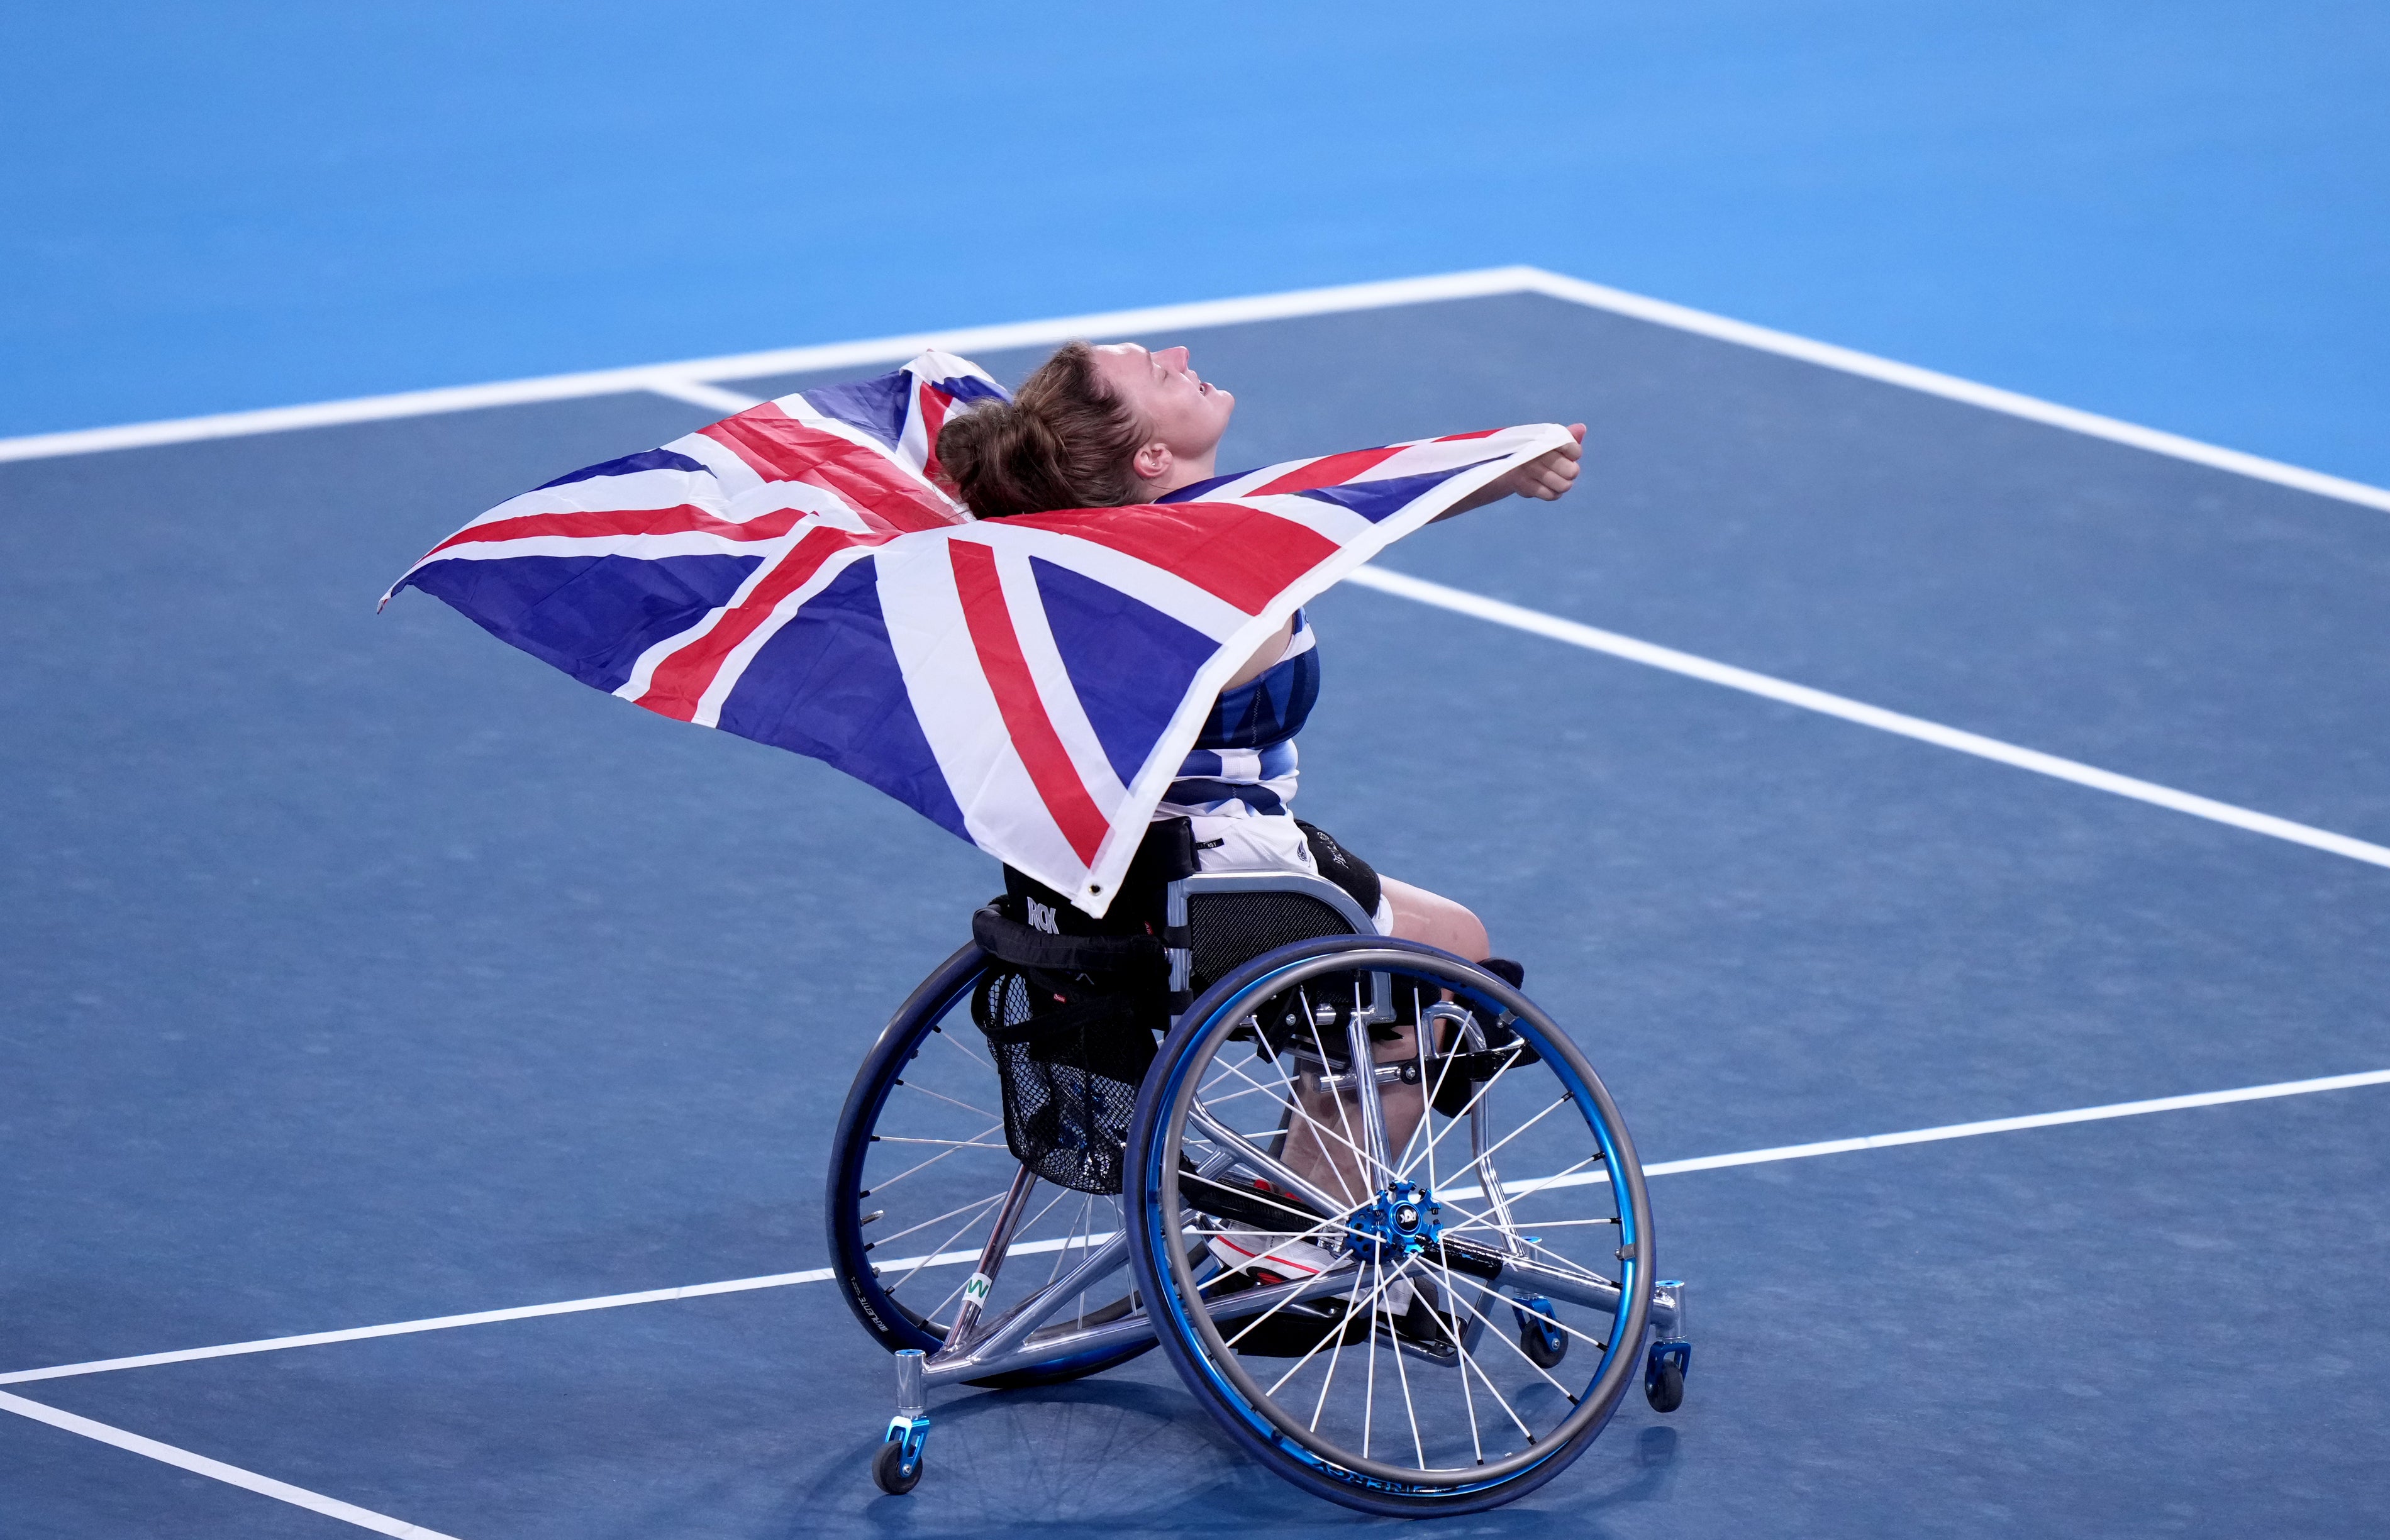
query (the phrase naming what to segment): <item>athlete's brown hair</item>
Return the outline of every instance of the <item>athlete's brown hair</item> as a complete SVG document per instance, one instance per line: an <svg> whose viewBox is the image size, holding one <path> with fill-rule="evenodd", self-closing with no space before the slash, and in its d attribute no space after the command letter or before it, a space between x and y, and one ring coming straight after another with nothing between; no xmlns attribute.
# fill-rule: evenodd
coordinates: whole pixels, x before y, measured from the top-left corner
<svg viewBox="0 0 2390 1540"><path fill-rule="evenodd" d="M1121 506L1136 501L1138 484L1130 462L1145 440L1145 429L1098 372L1089 343L1070 341L1027 378L1010 403L988 401L948 418L937 438L936 459L966 505L980 518L996 518L1058 508Z"/></svg>

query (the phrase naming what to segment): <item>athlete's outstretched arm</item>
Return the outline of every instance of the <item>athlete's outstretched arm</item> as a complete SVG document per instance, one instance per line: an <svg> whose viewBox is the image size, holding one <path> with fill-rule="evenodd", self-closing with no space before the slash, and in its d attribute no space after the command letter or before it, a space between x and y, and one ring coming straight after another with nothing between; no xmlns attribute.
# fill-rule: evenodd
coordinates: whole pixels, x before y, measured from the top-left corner
<svg viewBox="0 0 2390 1540"><path fill-rule="evenodd" d="M1440 521L1514 494L1544 500L1555 500L1568 493L1580 469L1585 424L1570 424L1574 442L1539 456L1460 501L1431 522Z"/></svg>

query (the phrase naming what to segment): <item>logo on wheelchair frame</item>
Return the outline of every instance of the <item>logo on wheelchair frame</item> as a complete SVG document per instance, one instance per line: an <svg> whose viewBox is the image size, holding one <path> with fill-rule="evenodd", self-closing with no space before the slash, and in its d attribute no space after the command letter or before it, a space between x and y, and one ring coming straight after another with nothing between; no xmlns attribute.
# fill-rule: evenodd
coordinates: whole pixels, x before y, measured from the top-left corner
<svg viewBox="0 0 2390 1540"><path fill-rule="evenodd" d="M976 1305L984 1303L992 1290L994 1280L983 1272L975 1271L966 1283L963 1290L963 1299L968 1303Z"/></svg>

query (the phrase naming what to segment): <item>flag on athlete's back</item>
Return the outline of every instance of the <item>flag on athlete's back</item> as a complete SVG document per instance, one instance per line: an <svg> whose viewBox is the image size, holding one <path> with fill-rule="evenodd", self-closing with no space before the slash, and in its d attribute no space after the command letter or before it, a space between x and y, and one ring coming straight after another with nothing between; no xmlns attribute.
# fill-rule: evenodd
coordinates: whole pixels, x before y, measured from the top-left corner
<svg viewBox="0 0 2390 1540"><path fill-rule="evenodd" d="M1291 462L1182 488L1158 504L975 520L939 486L933 445L947 413L1004 393L975 364L932 351L892 375L770 401L657 448L579 470L498 506L433 548L391 589L423 588L498 636L591 685L663 714L817 757L893 796L953 832L1101 915L1224 682L1300 605L1485 482L1569 440L1556 425L1512 428Z"/></svg>

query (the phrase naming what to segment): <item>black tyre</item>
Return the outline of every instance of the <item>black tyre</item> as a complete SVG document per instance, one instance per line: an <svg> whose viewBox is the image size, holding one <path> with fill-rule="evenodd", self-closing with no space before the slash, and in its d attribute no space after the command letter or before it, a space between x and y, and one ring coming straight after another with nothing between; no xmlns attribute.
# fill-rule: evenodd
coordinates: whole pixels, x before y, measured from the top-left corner
<svg viewBox="0 0 2390 1540"><path fill-rule="evenodd" d="M883 1492L893 1495L906 1495L919 1484L925 1468L925 1456L916 1458L907 1470L904 1461L904 1444L892 1440L881 1444L872 1459L872 1473L875 1482Z"/></svg>
<svg viewBox="0 0 2390 1540"><path fill-rule="evenodd" d="M1560 1473L1598 1437L1639 1371L1653 1267L1649 1201L1631 1140L1606 1090L1570 1040L1530 1000L1473 963L1413 943L1348 936L1301 943L1257 957L1224 977L1179 1020L1143 1085L1127 1151L1131 1258L1167 1355L1195 1396L1244 1449L1299 1486L1362 1512L1413 1517L1481 1511L1523 1496ZM1514 1337L1514 1310L1594 1350L1588 1368L1563 1380ZM1362 1048L1374 1062L1366 1081L1352 1071ZM1379 1086L1377 1114L1363 1108L1364 1084Z"/></svg>
<svg viewBox="0 0 2390 1540"><path fill-rule="evenodd" d="M1548 1369L1558 1367L1566 1357L1570 1341L1565 1333L1555 1332L1532 1320L1523 1324L1520 1330L1521 1348L1529 1360L1537 1367Z"/></svg>
<svg viewBox="0 0 2390 1540"><path fill-rule="evenodd" d="M888 1350L937 1351L1001 1197L1020 1168L1005 1146L998 1084L968 1002L989 960L977 945L965 945L922 982L893 1016L857 1073L836 1130L825 1206L829 1249L842 1293L860 1322ZM992 1317L1119 1228L1119 1200L1041 1187L1035 1192L984 1314ZM972 1383L997 1389L1057 1383L1100 1371L1148 1351L1150 1341L1058 1359ZM1126 1311L1125 1280L1114 1276L1121 1298L1080 1299L1060 1322L1105 1320Z"/></svg>
<svg viewBox="0 0 2390 1540"><path fill-rule="evenodd" d="M1645 1389L1648 1402L1654 1411L1664 1414L1672 1413L1680 1407L1684 1399L1685 1382L1682 1370L1674 1362L1664 1362L1647 1379Z"/></svg>

